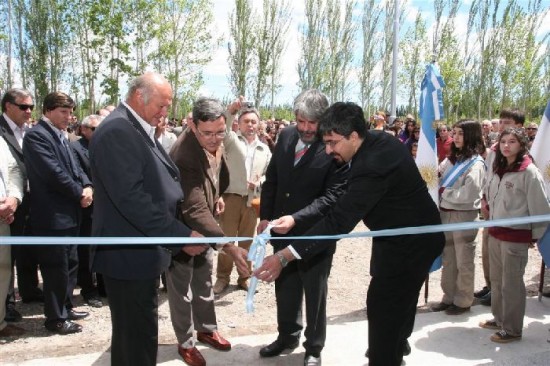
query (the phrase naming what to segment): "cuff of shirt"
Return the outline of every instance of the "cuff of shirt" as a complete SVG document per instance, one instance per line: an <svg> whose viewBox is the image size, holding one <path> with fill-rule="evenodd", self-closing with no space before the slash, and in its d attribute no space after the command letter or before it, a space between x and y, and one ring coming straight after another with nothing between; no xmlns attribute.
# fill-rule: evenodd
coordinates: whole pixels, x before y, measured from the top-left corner
<svg viewBox="0 0 550 366"><path fill-rule="evenodd" d="M286 248L288 248L296 259L300 260L302 259L301 257L292 246L293 245L290 245Z"/></svg>

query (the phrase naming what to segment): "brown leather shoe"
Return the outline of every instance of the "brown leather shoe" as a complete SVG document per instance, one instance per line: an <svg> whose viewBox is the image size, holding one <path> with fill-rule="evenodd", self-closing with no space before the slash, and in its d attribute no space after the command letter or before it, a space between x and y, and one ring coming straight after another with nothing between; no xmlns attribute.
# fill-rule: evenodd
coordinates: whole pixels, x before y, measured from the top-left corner
<svg viewBox="0 0 550 366"><path fill-rule="evenodd" d="M228 282L224 281L218 279L213 287L213 291L216 295L220 294L229 286Z"/></svg>
<svg viewBox="0 0 550 366"><path fill-rule="evenodd" d="M196 347L189 348L187 349L182 347L178 345L178 352L181 357L182 357L184 362L191 366L205 366L206 362L202 355Z"/></svg>
<svg viewBox="0 0 550 366"><path fill-rule="evenodd" d="M25 331L23 328L16 326L12 324L8 324L4 329L0 330L0 337L12 337L19 336L25 333Z"/></svg>
<svg viewBox="0 0 550 366"><path fill-rule="evenodd" d="M231 344L225 339L216 331L211 333L197 332L197 340L200 342L205 343L209 345L218 350L225 351L229 351L231 348Z"/></svg>

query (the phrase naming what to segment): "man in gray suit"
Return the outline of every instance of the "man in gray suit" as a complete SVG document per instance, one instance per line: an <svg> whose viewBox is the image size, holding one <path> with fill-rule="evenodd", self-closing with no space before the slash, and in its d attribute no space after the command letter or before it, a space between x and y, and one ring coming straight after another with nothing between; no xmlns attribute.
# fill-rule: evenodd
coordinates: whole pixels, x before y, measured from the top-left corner
<svg viewBox="0 0 550 366"><path fill-rule="evenodd" d="M200 236L176 218L183 195L180 185L179 171L154 137L155 128L167 114L172 100L172 91L167 79L155 73L146 73L130 82L127 99L104 120L96 131L90 145L90 163L96 189L92 235L107 237L179 237ZM93 270L103 275L112 317L112 332L111 365L155 365L158 346L158 306L157 285L159 276L170 264L171 256L182 251L182 245L171 246L153 245L120 245L98 246L93 255Z"/></svg>

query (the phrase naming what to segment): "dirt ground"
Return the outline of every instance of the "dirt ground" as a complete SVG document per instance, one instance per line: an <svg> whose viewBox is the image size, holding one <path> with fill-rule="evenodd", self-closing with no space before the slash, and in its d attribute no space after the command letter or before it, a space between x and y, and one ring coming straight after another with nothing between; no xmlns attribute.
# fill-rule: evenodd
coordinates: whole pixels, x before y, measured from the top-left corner
<svg viewBox="0 0 550 366"><path fill-rule="evenodd" d="M34 359L104 351L109 348L111 329L109 307L105 306L101 308L93 308L83 304L81 296L75 296L75 302L78 310L90 311L90 317L77 322L84 326L81 333L66 336L54 335L46 331L43 325L44 319L42 306L38 304L24 304L18 300L17 308L23 315L23 320L16 324L26 329L26 334L19 338L0 339L0 362L18 362ZM329 284L328 307L327 312L330 324L365 319L365 300L369 282L369 264L371 248L371 238L356 238L341 240L334 258ZM232 283L228 290L216 299L216 308L219 330L230 342L232 337L276 332L276 322L274 288L273 284L260 283L255 298L255 312L247 315L245 304L246 293L236 287L236 275L233 273ZM177 344L171 324L166 292L159 290L159 344ZM541 261L540 256L536 248L531 250L525 276L529 297L537 294ZM439 285L441 271L430 274L428 304L440 301L442 292ZM481 243L479 239L476 251L476 290L481 288L484 283L481 264ZM430 311L424 301L424 287L420 293L418 312ZM365 227L360 223L355 231L366 231ZM547 274L546 280L550 285L550 279ZM76 290L75 295L80 291Z"/></svg>

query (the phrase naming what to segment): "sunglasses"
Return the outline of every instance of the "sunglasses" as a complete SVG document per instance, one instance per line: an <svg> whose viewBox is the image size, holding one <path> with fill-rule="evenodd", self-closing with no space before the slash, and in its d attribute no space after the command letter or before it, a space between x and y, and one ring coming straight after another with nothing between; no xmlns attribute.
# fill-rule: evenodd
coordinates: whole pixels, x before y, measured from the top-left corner
<svg viewBox="0 0 550 366"><path fill-rule="evenodd" d="M537 130L537 128L533 128L530 127L526 128L526 130Z"/></svg>
<svg viewBox="0 0 550 366"><path fill-rule="evenodd" d="M10 103L16 106L22 111L27 111L25 110L30 109L32 111L34 109L34 105L32 104L24 104Z"/></svg>

